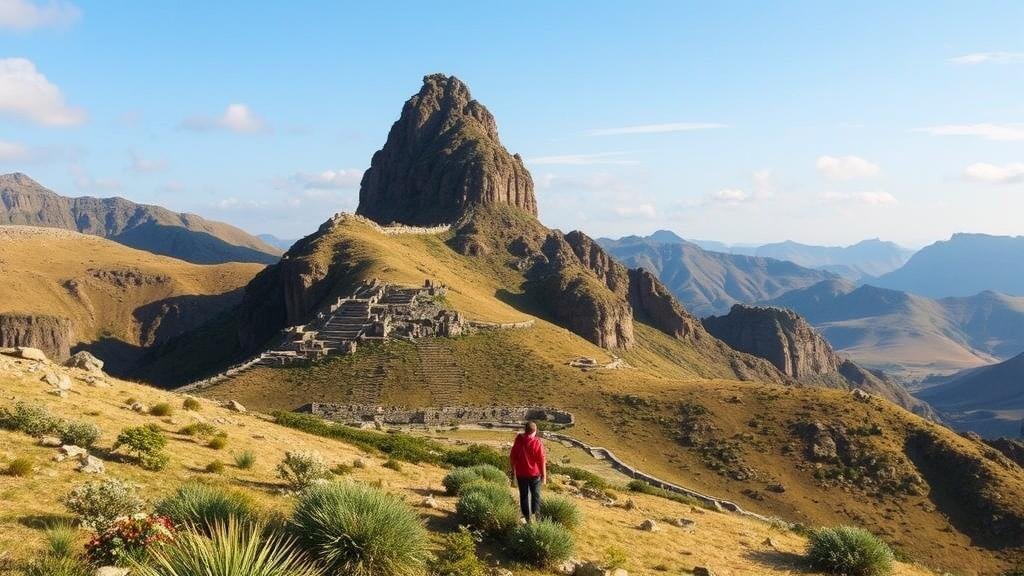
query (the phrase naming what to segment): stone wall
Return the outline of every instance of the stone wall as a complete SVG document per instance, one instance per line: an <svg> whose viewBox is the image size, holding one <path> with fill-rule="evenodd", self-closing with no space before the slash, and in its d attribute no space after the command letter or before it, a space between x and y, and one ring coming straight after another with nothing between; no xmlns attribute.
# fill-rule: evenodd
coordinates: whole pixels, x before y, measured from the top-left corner
<svg viewBox="0 0 1024 576"><path fill-rule="evenodd" d="M311 403L301 407L297 410L330 420L347 423L377 422L390 425L444 425L498 423L520 423L530 420L546 422L562 425L574 425L574 416L568 412L542 407L506 407L500 406L480 407L462 406L431 408L409 408L351 404L325 403Z"/></svg>

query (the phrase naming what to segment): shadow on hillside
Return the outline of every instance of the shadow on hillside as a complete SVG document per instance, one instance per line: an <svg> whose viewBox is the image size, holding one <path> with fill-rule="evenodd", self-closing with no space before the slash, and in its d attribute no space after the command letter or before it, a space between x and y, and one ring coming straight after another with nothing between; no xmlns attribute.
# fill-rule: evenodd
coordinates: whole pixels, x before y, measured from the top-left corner
<svg viewBox="0 0 1024 576"><path fill-rule="evenodd" d="M129 378L131 367L146 353L146 348L132 344L111 336L105 336L96 341L88 343L79 343L71 349L72 354L86 350L104 362L103 371L112 376L123 379Z"/></svg>
<svg viewBox="0 0 1024 576"><path fill-rule="evenodd" d="M109 239L134 248L162 255L169 256L197 264L216 264L232 262L245 262L265 264L273 264L280 260L278 256L247 247L234 245L208 233L177 226L162 225L155 222L148 222L127 230Z"/></svg>
<svg viewBox="0 0 1024 576"><path fill-rule="evenodd" d="M200 326L224 311L240 303L244 294L244 288L238 288L229 292L210 295L183 295L166 298L136 308L132 315L139 325L140 341L145 343L160 344L168 341Z"/></svg>
<svg viewBox="0 0 1024 576"><path fill-rule="evenodd" d="M541 318L550 320L548 313L545 310L536 300L526 293L514 293L508 290L502 288L495 291L495 297L502 302L510 306L519 311Z"/></svg>
<svg viewBox="0 0 1024 576"><path fill-rule="evenodd" d="M805 558L799 554L774 550L753 550L746 553L745 557L752 561L775 570L784 571L788 573L794 573L813 574L815 572L808 564Z"/></svg>

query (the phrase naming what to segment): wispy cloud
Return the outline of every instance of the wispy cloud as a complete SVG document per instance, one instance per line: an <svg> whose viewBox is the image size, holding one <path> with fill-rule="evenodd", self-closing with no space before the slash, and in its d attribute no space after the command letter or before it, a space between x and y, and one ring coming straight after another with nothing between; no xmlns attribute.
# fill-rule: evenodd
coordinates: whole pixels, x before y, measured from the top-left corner
<svg viewBox="0 0 1024 576"><path fill-rule="evenodd" d="M166 169L168 164L166 160L162 159L154 159L146 158L133 151L130 155L130 159L129 168L134 171L140 173L149 173L158 172Z"/></svg>
<svg viewBox="0 0 1024 576"><path fill-rule="evenodd" d="M23 58L0 59L0 113L48 126L71 126L81 124L85 119L86 115L83 109L69 106L66 102L61 90L37 70L33 62Z"/></svg>
<svg viewBox="0 0 1024 576"><path fill-rule="evenodd" d="M754 200L754 195L741 189L733 188L727 188L718 190L707 195L704 202L705 205L716 205L735 206L748 203Z"/></svg>
<svg viewBox="0 0 1024 576"><path fill-rule="evenodd" d="M632 219L654 220L658 219L659 215L658 211L653 204L646 203L631 205L619 205L612 208L613 212L621 218Z"/></svg>
<svg viewBox="0 0 1024 576"><path fill-rule="evenodd" d="M0 162L15 162L24 161L30 158L32 154L31 150L27 147L21 144L0 140Z"/></svg>
<svg viewBox="0 0 1024 576"><path fill-rule="evenodd" d="M637 160L622 158L630 152L618 152L593 153L589 154L572 154L535 157L526 159L526 164L537 165L633 165L641 163Z"/></svg>
<svg viewBox="0 0 1024 576"><path fill-rule="evenodd" d="M884 191L866 191L864 192L827 192L820 195L822 199L829 202L837 202L856 203L874 206L896 205L899 201L891 194Z"/></svg>
<svg viewBox="0 0 1024 576"><path fill-rule="evenodd" d="M965 178L975 181L996 184L1008 184L1024 182L1024 163L1019 162L1006 164L1001 166L988 163L975 163L966 167L963 174Z"/></svg>
<svg viewBox="0 0 1024 576"><path fill-rule="evenodd" d="M955 57L949 59L950 63L962 65L972 65L986 63L1024 63L1024 52L990 51L992 52L981 52L971 53Z"/></svg>
<svg viewBox="0 0 1024 576"><path fill-rule="evenodd" d="M669 123L638 125L624 127L592 129L586 132L592 136L602 136L632 134L671 133L725 128L727 125L719 123L706 123L675 122Z"/></svg>
<svg viewBox="0 0 1024 576"><path fill-rule="evenodd" d="M275 188L282 189L330 190L358 188L364 171L357 169L338 169L336 170L327 170L320 172L297 172L286 178L275 182Z"/></svg>
<svg viewBox="0 0 1024 576"><path fill-rule="evenodd" d="M975 124L942 125L915 129L914 131L937 136L969 136L982 138L995 141L1017 141L1024 140L1024 126L1012 124L1001 124L979 123Z"/></svg>
<svg viewBox="0 0 1024 576"><path fill-rule="evenodd" d="M851 180L871 177L877 175L880 171L880 167L876 164L857 156L850 155L839 157L825 155L818 158L816 162L816 169L825 177L832 180Z"/></svg>
<svg viewBox="0 0 1024 576"><path fill-rule="evenodd" d="M28 0L0 0L0 28L20 30L26 30L44 27L52 27L66 26L74 23L80 19L82 11L70 2L58 0L49 0L45 2L32 2Z"/></svg>
<svg viewBox="0 0 1024 576"><path fill-rule="evenodd" d="M216 117L199 115L185 119L182 123L182 127L190 130L201 131L207 131L220 129L243 134L250 134L264 131L267 127L265 121L254 113L246 104L234 103L228 105L223 114Z"/></svg>

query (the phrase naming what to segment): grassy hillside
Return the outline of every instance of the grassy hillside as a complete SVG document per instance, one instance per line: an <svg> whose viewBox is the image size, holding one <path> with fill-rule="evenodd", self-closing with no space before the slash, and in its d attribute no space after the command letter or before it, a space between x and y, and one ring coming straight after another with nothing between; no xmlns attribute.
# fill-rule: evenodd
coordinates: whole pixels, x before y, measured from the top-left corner
<svg viewBox="0 0 1024 576"><path fill-rule="evenodd" d="M431 277L449 285L449 303L471 318L496 322L537 318L533 328L411 343L394 343L364 347L354 356L303 367L254 369L203 393L214 398L234 398L263 410L291 409L313 400L413 405L541 403L574 411L578 422L572 433L584 441L609 448L642 469L684 485L732 499L753 510L812 525L856 523L876 531L913 558L966 573L990 572L1018 557L1024 528L1005 529L999 537L977 523L995 511L1012 523L1024 520L1024 499L1008 494L1024 494L1024 471L1004 459L989 460L992 451L923 420L885 401L856 402L848 391L776 386L737 379L744 370L713 346L676 339L637 322L637 347L618 353L631 367L623 369L583 372L566 364L581 354L608 362L610 354L545 319L519 289L523 279L507 264L509 255L492 242L483 256L464 256L448 248L446 235L385 235L365 223L348 219L322 239L312 254L326 264L340 248L355 278L375 276L387 281L416 285ZM952 495L967 481L968 467L958 466L938 475L932 465L948 457L970 463L985 480L973 486L968 505ZM812 458L814 444L845 446L838 453ZM430 373L437 363L455 368L456 379ZM481 230L481 242L494 237Z"/></svg>
<svg viewBox="0 0 1024 576"><path fill-rule="evenodd" d="M133 483L149 507L189 480L245 492L266 510L288 514L295 502L273 470L287 450L315 450L326 456L329 465L347 464L345 480L378 487L407 501L423 519L434 542L456 528L455 499L443 495L442 468L426 464L387 465L383 454L278 426L262 415L232 412L203 400L194 410L183 410L181 396L106 377L107 388L87 385L96 377L75 369L65 370L74 382L70 397L62 399L46 393L37 380L40 370L62 373L63 368L0 355L0 387L5 393L0 405L7 408L17 400L42 408L65 419L95 424L103 432L92 453L103 458L107 476ZM584 522L575 533L577 558L602 559L611 547L620 550L631 573L688 573L696 566L710 566L716 573L778 575L809 572L803 560L804 537L777 526L616 488L612 494L621 502L631 498L636 508L609 507L597 500L569 495L583 513ZM77 484L97 478L75 471L73 462L54 462L55 449L44 447L22 432L0 430L0 467L19 457L29 457L34 465L26 477L0 475L0 574L13 576L44 550L44 527L72 518L59 499ZM116 436L124 427L153 424L168 437L170 460L162 472L146 471L119 452L109 451ZM181 428L196 422L212 424L227 435L225 448L211 448L203 440L180 433ZM489 564L508 565L512 560L499 546L481 545L479 551ZM152 407L165 402L175 409L162 417L132 411L127 405L133 401ZM232 465L233 455L251 450L256 462L249 470ZM929 573L922 568L897 562L894 573L900 576L923 576ZM572 494L567 478L557 476L547 490ZM626 481L606 469L595 468L613 488ZM638 530L639 524L650 517L663 525L657 533ZM695 521L690 529L668 525L667 520L679 516ZM417 506L428 493L436 495L437 509ZM516 575L533 576L544 572L513 564ZM217 459L227 464L221 472L206 472L207 466ZM580 455L554 450L558 458L580 459ZM361 468L349 466L357 459L365 463ZM81 530L79 546L88 535Z"/></svg>
<svg viewBox="0 0 1024 576"><path fill-rule="evenodd" d="M236 263L213 265L198 265L133 249L103 238L58 229L15 226L1 226L0 231L0 259L4 272L0 280L0 313L35 314L67 318L72 325L76 344L92 349L115 370L127 367L140 353L140 348L168 339L196 326L239 300L241 288L261 269L263 265Z"/></svg>

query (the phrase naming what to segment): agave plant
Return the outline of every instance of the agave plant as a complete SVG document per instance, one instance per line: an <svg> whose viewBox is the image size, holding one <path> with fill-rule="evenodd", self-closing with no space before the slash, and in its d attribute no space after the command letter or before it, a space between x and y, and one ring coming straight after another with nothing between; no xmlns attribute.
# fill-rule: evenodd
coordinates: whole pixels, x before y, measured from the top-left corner
<svg viewBox="0 0 1024 576"><path fill-rule="evenodd" d="M292 541L275 534L265 536L265 525L249 523L240 523L232 518L225 523L216 522L209 530L209 536L194 530L181 531L173 543L155 552L147 565L137 564L134 568L138 576L321 576L321 571L309 562L293 545Z"/></svg>

